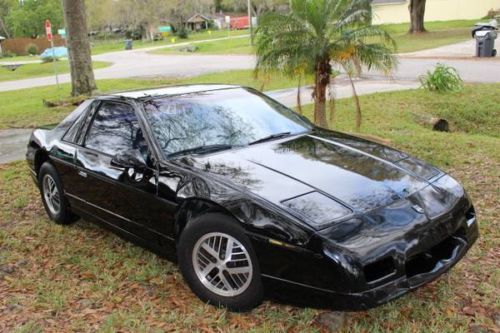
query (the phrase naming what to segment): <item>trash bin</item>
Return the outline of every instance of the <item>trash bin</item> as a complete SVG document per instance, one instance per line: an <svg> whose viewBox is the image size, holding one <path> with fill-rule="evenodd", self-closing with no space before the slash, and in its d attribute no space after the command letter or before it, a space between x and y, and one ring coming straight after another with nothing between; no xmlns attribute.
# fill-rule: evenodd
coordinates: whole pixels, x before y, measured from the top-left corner
<svg viewBox="0 0 500 333"><path fill-rule="evenodd" d="M475 36L476 40L476 57L495 57L497 52L494 48L495 40L497 37L497 33L492 30L490 31L478 31Z"/></svg>
<svg viewBox="0 0 500 333"><path fill-rule="evenodd" d="M493 20L488 23L477 23L472 31L472 35L476 40L476 57L495 57L497 52L494 47L495 41L497 37L497 20Z"/></svg>
<svg viewBox="0 0 500 333"><path fill-rule="evenodd" d="M131 39L127 39L123 42L125 42L125 50L132 50L133 48L133 40Z"/></svg>

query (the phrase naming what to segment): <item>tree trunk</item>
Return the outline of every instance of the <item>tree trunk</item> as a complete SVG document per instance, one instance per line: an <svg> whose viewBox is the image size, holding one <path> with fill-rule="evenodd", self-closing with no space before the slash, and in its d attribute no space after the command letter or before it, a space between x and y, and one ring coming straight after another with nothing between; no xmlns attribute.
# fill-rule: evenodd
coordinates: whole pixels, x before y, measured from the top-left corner
<svg viewBox="0 0 500 333"><path fill-rule="evenodd" d="M410 0L409 9L411 22L409 32L410 34L414 34L426 32L424 25L424 18L425 12L426 0Z"/></svg>
<svg viewBox="0 0 500 333"><path fill-rule="evenodd" d="M330 114L329 123L332 128L333 128L335 122L336 110L336 102L335 98L336 98L333 86L334 84L335 77L332 77L329 86L329 108Z"/></svg>
<svg viewBox="0 0 500 333"><path fill-rule="evenodd" d="M449 122L445 119L432 116L433 115L418 113L412 113L414 120L419 124L423 126L428 127L435 131L445 132L449 132L450 131Z"/></svg>
<svg viewBox="0 0 500 333"><path fill-rule="evenodd" d="M331 67L328 61L320 61L316 66L315 80L314 97L315 102L314 109L314 123L320 127L328 128L328 125L326 117L326 91L328 86L330 82L330 77Z"/></svg>
<svg viewBox="0 0 500 333"><path fill-rule="evenodd" d="M90 43L88 38L86 17L84 0L62 0L63 4L64 15L66 26L68 52L71 71L72 96L85 95L91 95L96 88L92 65Z"/></svg>
<svg viewBox="0 0 500 333"><path fill-rule="evenodd" d="M9 31L8 31L6 26L2 18L0 18L0 27L4 32L7 39L10 39L11 37Z"/></svg>
<svg viewBox="0 0 500 333"><path fill-rule="evenodd" d="M360 102L359 97L357 94L353 80L350 73L349 75L348 73L348 77L352 88L354 101L355 101L356 111L356 132L359 132L362 122L362 116Z"/></svg>
<svg viewBox="0 0 500 333"><path fill-rule="evenodd" d="M297 91L297 108L299 112L300 115L304 115L303 114L301 99L301 91L302 79L302 75L299 75Z"/></svg>

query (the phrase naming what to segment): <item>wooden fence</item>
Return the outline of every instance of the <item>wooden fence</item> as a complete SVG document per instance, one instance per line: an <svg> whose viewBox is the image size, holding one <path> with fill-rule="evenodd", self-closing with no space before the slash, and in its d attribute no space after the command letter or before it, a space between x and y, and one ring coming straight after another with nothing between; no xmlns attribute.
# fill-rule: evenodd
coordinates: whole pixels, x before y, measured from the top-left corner
<svg viewBox="0 0 500 333"><path fill-rule="evenodd" d="M45 49L50 48L50 42L44 37L35 39L29 38L23 38L7 39L1 42L2 51L5 53L9 53L17 55L28 55L28 49L33 46L36 48L37 54L42 53ZM65 42L60 35L54 35L54 46L64 46Z"/></svg>

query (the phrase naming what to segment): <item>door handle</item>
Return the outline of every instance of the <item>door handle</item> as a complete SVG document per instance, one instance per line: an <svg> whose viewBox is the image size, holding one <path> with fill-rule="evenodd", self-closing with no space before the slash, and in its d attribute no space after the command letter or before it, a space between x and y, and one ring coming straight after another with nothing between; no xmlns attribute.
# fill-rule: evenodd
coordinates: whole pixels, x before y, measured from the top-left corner
<svg viewBox="0 0 500 333"><path fill-rule="evenodd" d="M87 173L83 171L79 171L78 174L78 175L82 177L87 178Z"/></svg>

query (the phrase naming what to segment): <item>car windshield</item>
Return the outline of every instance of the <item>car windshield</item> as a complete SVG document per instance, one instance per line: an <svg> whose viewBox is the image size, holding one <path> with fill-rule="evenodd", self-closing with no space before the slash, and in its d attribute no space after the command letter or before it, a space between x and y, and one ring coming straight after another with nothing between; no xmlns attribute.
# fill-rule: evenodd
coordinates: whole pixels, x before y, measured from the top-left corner
<svg viewBox="0 0 500 333"><path fill-rule="evenodd" d="M213 152L215 146L221 150L284 137L309 131L311 124L289 109L267 97L256 92L242 88L232 88L220 90L207 91L183 95L157 98L149 100L145 103L146 113L154 134L162 150L167 157L180 155L182 152L193 153ZM203 151L202 147L211 147Z"/></svg>

